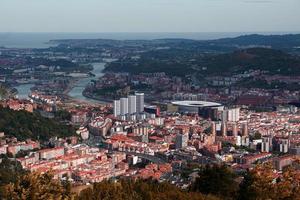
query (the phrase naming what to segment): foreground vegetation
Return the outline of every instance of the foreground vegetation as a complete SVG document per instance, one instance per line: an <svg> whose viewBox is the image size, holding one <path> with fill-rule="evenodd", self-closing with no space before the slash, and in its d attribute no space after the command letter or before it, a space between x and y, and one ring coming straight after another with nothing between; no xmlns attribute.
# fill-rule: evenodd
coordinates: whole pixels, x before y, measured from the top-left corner
<svg viewBox="0 0 300 200"><path fill-rule="evenodd" d="M79 194L72 193L72 186L67 182L62 182L53 179L51 173L42 174L32 173L19 173L14 176L17 178L11 179L10 183L1 184L0 198L6 200L21 200L30 199L35 200L39 199L60 200L171 200L175 199L180 200L262 200L270 199L275 200L295 200L300 199L300 173L292 167L285 170L280 177L275 175L271 164L263 164L256 167L245 174L242 181L238 181L237 177L230 169L223 165L206 166L199 172L199 176L188 190L184 190L180 189L175 186L165 182L161 183L153 180L139 180L123 179L116 181L104 181L100 183L96 183L86 189L82 190ZM4 165L0 165L0 177L2 177L2 172ZM12 163L6 163L6 168Z"/></svg>
<svg viewBox="0 0 300 200"><path fill-rule="evenodd" d="M78 199L81 200L102 200L106 199L117 200L155 200L153 199L166 200L176 199L179 200L217 200L218 198L211 195L204 195L200 193L194 192L190 192L182 190L168 183L158 183L157 181L147 180L139 180L135 181L131 180L122 180L115 183L111 181L106 181L99 183L94 184L93 188L89 188L81 192Z"/></svg>

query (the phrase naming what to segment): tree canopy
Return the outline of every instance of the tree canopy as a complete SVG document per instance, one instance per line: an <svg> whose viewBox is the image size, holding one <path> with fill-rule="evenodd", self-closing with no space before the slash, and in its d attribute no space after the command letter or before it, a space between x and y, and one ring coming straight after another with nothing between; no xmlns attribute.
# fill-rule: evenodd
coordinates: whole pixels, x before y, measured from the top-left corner
<svg viewBox="0 0 300 200"><path fill-rule="evenodd" d="M87 189L82 191L79 197L79 200L141 200L169 200L173 199L182 200L216 200L219 198L209 195L208 196L197 192L191 192L185 191L180 189L175 186L165 182L161 183L151 180L138 180L136 181L127 179L125 180L121 180L117 182L109 181L104 181L100 183L95 183L92 188Z"/></svg>
<svg viewBox="0 0 300 200"><path fill-rule="evenodd" d="M40 199L59 200L145 200L218 200L224 199L243 200L295 200L300 199L300 172L293 168L287 168L280 174L275 173L271 164L261 164L250 170L243 176L243 180L240 185L236 181L235 176L229 168L223 165L219 165L207 166L200 171L200 176L193 185L190 190L184 190L177 187L166 182L160 182L153 180L145 180L121 179L117 181L109 180L103 181L99 183L95 183L86 189L82 190L78 195L72 193L72 185L68 182L63 182L54 179L51 173L40 174L36 173L24 173L13 178L9 176L4 184L2 180L1 194L0 198L6 200L36 200ZM11 165L5 161L8 166L3 168L0 164L0 170L10 168ZM10 176L14 176L12 172Z"/></svg>
<svg viewBox="0 0 300 200"><path fill-rule="evenodd" d="M56 136L61 137L67 137L71 136L75 134L75 130L73 127L65 125L54 120L45 118L38 113L31 113L24 111L16 111L6 108L0 107L0 131L4 131L6 135L16 137L18 140L33 139L47 140L52 137Z"/></svg>
<svg viewBox="0 0 300 200"><path fill-rule="evenodd" d="M208 165L201 169L199 173L199 176L193 184L191 188L191 191L201 192L202 193L215 195L222 198L223 199L235 199L238 189L239 189L238 184L235 180L236 176L227 166L223 165L219 165L215 164L217 165L211 165L213 166Z"/></svg>
<svg viewBox="0 0 300 200"><path fill-rule="evenodd" d="M14 183L9 184L5 186L3 198L5 200L29 200L27 199L34 200L71 200L75 199L75 195L71 193L70 188L63 185L60 181L53 179L53 176L49 173L41 174L35 173L31 173L23 176Z"/></svg>
<svg viewBox="0 0 300 200"><path fill-rule="evenodd" d="M263 200L267 199L278 200L295 200L300 199L300 172L291 167L285 169L279 177L276 173L275 175L272 165L268 163L268 164L257 165L254 169L249 171L245 176L243 181L240 186L239 196L238 200Z"/></svg>

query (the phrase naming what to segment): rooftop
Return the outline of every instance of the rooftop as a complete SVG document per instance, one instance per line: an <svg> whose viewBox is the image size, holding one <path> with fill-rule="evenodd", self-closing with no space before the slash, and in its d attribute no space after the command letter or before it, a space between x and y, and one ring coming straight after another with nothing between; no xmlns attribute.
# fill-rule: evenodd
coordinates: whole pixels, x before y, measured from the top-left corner
<svg viewBox="0 0 300 200"><path fill-rule="evenodd" d="M219 103L214 102L200 101L176 101L171 103L174 105L180 106L195 107L216 107L223 106Z"/></svg>

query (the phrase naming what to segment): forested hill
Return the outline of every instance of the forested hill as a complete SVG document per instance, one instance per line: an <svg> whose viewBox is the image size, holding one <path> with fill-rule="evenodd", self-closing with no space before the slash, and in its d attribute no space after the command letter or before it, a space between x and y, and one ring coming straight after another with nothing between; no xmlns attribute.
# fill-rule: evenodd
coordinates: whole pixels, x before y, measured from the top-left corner
<svg viewBox="0 0 300 200"><path fill-rule="evenodd" d="M5 108L0 107L0 132L5 132L6 135L15 137L19 140L23 140L32 138L33 139L39 139L45 141L52 137L56 136L61 137L66 137L71 136L75 134L75 130L70 126L64 125L51 119L44 118L37 113L31 113L24 111L16 111Z"/></svg>
<svg viewBox="0 0 300 200"><path fill-rule="evenodd" d="M261 70L266 71L271 74L286 75L300 75L300 61L299 57L293 56L289 54L285 53L281 51L267 48L251 48L249 49L239 50L232 53L216 55L214 56L207 56L200 60L200 66L205 66L207 69L207 73L211 74L216 73L216 74L223 73L239 73L248 70Z"/></svg>
<svg viewBox="0 0 300 200"><path fill-rule="evenodd" d="M108 48L140 48L144 50L163 47L167 47L174 48L204 52L227 52L236 50L240 48L259 47L268 47L285 51L290 52L300 52L300 34L267 35L255 34L248 35L244 35L237 37L229 38L225 38L210 40L201 40L178 38L167 38L148 40L122 40L100 39L75 39L55 40L49 41L53 43L59 44L60 47L85 47Z"/></svg>
<svg viewBox="0 0 300 200"><path fill-rule="evenodd" d="M212 41L217 45L223 45L232 46L236 45L241 46L248 46L252 45L267 46L277 49L286 49L286 50L295 48L300 47L300 34L296 34L278 35L266 35L253 34L249 35L246 35L233 38L227 38L215 40Z"/></svg>
<svg viewBox="0 0 300 200"><path fill-rule="evenodd" d="M285 53L281 51L267 48L251 48L249 49L244 49L235 51L231 53L217 54L210 54L206 55L194 53L188 51L171 49L156 51L152 51L142 54L140 60L134 60L127 58L107 65L105 71L120 72L138 73L164 72L171 75L183 76L196 73L200 73L204 75L223 75L235 73L239 73L251 69L268 71L272 74L287 75L300 75L300 61L298 57Z"/></svg>

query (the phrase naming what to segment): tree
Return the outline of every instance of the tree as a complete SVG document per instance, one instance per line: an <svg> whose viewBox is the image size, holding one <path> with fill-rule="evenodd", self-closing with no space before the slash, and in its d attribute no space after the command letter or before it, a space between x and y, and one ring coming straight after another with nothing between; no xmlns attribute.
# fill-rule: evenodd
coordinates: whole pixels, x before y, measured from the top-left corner
<svg viewBox="0 0 300 200"><path fill-rule="evenodd" d="M71 119L71 113L66 110L59 110L53 114L55 114L55 119L59 121L70 121Z"/></svg>
<svg viewBox="0 0 300 200"><path fill-rule="evenodd" d="M261 139L261 135L262 136L260 132L258 132L258 131L254 133L253 138L253 139L258 140L256 139Z"/></svg>
<svg viewBox="0 0 300 200"><path fill-rule="evenodd" d="M118 182L108 181L104 181L100 183L95 183L92 188L85 189L80 193L79 200L171 200L175 199L180 200L218 200L218 198L213 196L206 196L200 193L194 192L188 192L180 189L175 186L168 183L160 183L156 181L150 180L127 180L119 180Z"/></svg>
<svg viewBox="0 0 300 200"><path fill-rule="evenodd" d="M48 141L52 137L56 136L61 137L67 137L72 136L76 134L74 127L66 125L62 123L58 122L58 120L44 118L38 113L31 113L24 111L15 111L8 108L2 108L0 105L0 131L4 131L7 136L11 136L15 137L19 140L32 139L39 139L43 141Z"/></svg>
<svg viewBox="0 0 300 200"><path fill-rule="evenodd" d="M5 186L6 185L10 183L15 183L18 179L18 178L26 173L26 172L22 167L20 163L20 162L12 160L13 159L8 159L7 156L3 156L2 154L2 160L0 164L0 199L3 199L3 195Z"/></svg>
<svg viewBox="0 0 300 200"><path fill-rule="evenodd" d="M20 162L9 159L5 156L2 160L0 164L0 186L13 182L16 182L17 178L22 175L26 173L26 172L22 167L20 163Z"/></svg>
<svg viewBox="0 0 300 200"><path fill-rule="evenodd" d="M278 177L274 172L272 165L269 163L258 165L253 169L249 171L244 177L244 181L241 183L240 187L239 196L238 200L264 200L268 199L277 200L295 200L300 199L300 173L294 169L295 168L290 167L284 170L282 174Z"/></svg>
<svg viewBox="0 0 300 200"><path fill-rule="evenodd" d="M223 165L218 165L216 164L212 166L208 165L201 169L199 173L199 177L196 180L191 187L191 191L200 192L204 194L210 194L215 195L223 199L235 199L236 195L238 191L238 184L235 180L235 175L227 166Z"/></svg>
<svg viewBox="0 0 300 200"><path fill-rule="evenodd" d="M49 173L42 174L36 173L31 173L23 176L18 180L14 183L9 184L5 186L5 189L3 199L6 200L28 200L26 199L35 200L45 200L43 199L52 200L71 200L75 199L75 195L71 194L70 190L64 187L58 180L54 180L52 175Z"/></svg>

